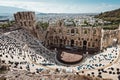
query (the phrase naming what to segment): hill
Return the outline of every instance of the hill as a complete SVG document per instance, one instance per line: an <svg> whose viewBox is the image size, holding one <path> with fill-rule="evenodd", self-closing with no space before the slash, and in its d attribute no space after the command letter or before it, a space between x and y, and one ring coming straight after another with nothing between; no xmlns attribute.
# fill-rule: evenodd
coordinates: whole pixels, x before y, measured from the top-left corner
<svg viewBox="0 0 120 80"><path fill-rule="evenodd" d="M20 11L27 11L24 9L15 7L5 6L0 6L0 12L1 10L0 15L3 16L7 16L5 15L9 16L7 15L12 15L12 14L17 12Z"/></svg>
<svg viewBox="0 0 120 80"><path fill-rule="evenodd" d="M115 10L105 12L95 16L95 18L99 18L105 20L105 21L109 21L113 24L119 24L120 22L120 8Z"/></svg>

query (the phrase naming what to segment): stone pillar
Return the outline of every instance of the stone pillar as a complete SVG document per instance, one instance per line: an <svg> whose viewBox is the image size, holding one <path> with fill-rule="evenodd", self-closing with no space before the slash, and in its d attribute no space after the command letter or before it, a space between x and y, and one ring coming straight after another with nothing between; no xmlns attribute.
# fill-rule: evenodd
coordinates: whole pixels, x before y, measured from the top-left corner
<svg viewBox="0 0 120 80"><path fill-rule="evenodd" d="M102 46L103 41L104 31L105 30L101 29L101 35L100 46L100 50L102 50L103 44Z"/></svg>

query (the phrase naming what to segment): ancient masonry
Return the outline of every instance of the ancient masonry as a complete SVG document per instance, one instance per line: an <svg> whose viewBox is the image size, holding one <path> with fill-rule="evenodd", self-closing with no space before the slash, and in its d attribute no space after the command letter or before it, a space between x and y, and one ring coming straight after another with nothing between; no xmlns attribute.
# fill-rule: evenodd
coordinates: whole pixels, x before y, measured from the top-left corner
<svg viewBox="0 0 120 80"><path fill-rule="evenodd" d="M14 14L15 20L18 25L26 29L33 30L35 26L35 20L36 22L35 17L35 13L33 12L16 12L18 13Z"/></svg>
<svg viewBox="0 0 120 80"><path fill-rule="evenodd" d="M113 30L104 30L100 27L80 27L68 26L70 27L64 26L64 22L57 22L56 25L56 27L50 26L49 27L47 31L48 33L46 40L47 45L46 43L46 45L50 46L52 45L58 47L62 47L69 46L74 47L72 46L77 47L81 48L79 49L85 49L83 48L90 50L101 50L109 46L111 46L116 43L119 44L120 44L120 27L119 25L119 29ZM60 24L61 23L63 24Z"/></svg>
<svg viewBox="0 0 120 80"><path fill-rule="evenodd" d="M93 50L98 51L109 46L111 46L115 43L120 44L120 27L119 25L119 29L113 30L104 30L100 27L80 27L68 26L70 27L65 26L63 21L58 21L54 27L53 26L49 26L46 32L43 32L46 34L44 34L38 29L36 27L35 13L33 12L19 12L15 14L14 13L15 20L17 24L21 27L25 28L26 29L36 36L36 37L44 42L45 42L46 47L47 46L62 47L68 46L73 47L78 47L80 49L85 50L83 49L89 50Z"/></svg>
<svg viewBox="0 0 120 80"><path fill-rule="evenodd" d="M100 51L101 45L101 41L102 35L100 34L102 34L100 26L99 28L93 27L95 28L91 27L68 27L57 25L59 26L53 27L52 26L48 28L48 31L49 33L47 37L46 42L48 44L45 44L49 46L52 45L50 46L63 47L67 46L74 47L79 47L81 49L87 49L91 50L89 49L93 50L93 49L98 51L99 49Z"/></svg>
<svg viewBox="0 0 120 80"><path fill-rule="evenodd" d="M36 21L35 12L30 11L28 12L18 12L15 14L14 15L15 20L18 26L19 26L27 30L36 37L41 40L43 40L43 36L42 32L38 29L37 29L36 25Z"/></svg>

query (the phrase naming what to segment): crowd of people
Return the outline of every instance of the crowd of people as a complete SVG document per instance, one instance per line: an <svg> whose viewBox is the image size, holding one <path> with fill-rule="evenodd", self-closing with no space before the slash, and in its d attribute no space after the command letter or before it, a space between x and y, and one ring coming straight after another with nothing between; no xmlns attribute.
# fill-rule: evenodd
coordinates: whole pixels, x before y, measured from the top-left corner
<svg viewBox="0 0 120 80"><path fill-rule="evenodd" d="M10 64L12 68L16 68L25 70L29 70L29 72L32 68L30 67L34 67L34 63L35 62L44 65L45 64L55 62L55 60L50 58L50 57L54 57L54 52L52 52L48 50L43 46L42 45L40 42L41 41L36 40L30 35L25 31L21 29L22 30L18 30L10 32L5 33L0 36L0 56L3 62L7 64ZM34 70L31 71L42 69L42 67L38 68L40 66L35 66ZM31 61L29 60L33 60ZM33 63L32 61L33 61L34 61ZM43 54L44 53L46 54Z"/></svg>
<svg viewBox="0 0 120 80"><path fill-rule="evenodd" d="M118 59L119 55L119 50L118 46L116 47L107 48L105 51L98 54L94 55L91 57L89 57L89 56L84 59L84 61L79 64L75 66L66 66L62 65L57 61L56 57L56 53L51 51L44 47L41 43L42 42L38 40L32 36L26 31L22 29L18 29L20 30L17 30L1 34L0 37L0 58L2 62L10 65L11 67L11 69L20 69L38 73L47 70L49 70L49 73L51 73L50 69L52 68L56 72L80 72L84 73L84 70L92 70L102 68L111 64L112 64ZM95 74L95 72L87 74L88 75ZM106 70L104 70L102 71L106 73L108 69ZM98 73L101 75L100 71L95 71ZM107 72L111 74L114 72ZM118 72L119 75L118 67L118 69L116 69Z"/></svg>
<svg viewBox="0 0 120 80"><path fill-rule="evenodd" d="M85 69L94 69L98 68L103 67L110 64L115 61L117 60L115 59L117 59L119 55L118 56L119 51L118 47L113 47L109 48L106 48L108 49L103 52L95 55L91 57L87 56L89 57L86 57L86 59L81 65L77 67L78 70Z"/></svg>

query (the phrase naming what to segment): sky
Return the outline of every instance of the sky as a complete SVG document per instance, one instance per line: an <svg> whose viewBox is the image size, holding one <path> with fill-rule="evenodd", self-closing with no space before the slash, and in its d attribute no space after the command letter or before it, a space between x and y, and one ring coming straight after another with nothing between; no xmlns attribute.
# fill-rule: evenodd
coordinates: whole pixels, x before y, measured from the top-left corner
<svg viewBox="0 0 120 80"><path fill-rule="evenodd" d="M0 6L3 7L13 7L22 9L26 10L39 12L46 13L99 13L107 11L116 9L120 8L120 0L0 0ZM0 13L1 11L6 12L4 11L8 12L8 9L0 8ZM16 11L19 11L19 9L17 10L16 8ZM12 9L11 10L12 12Z"/></svg>

